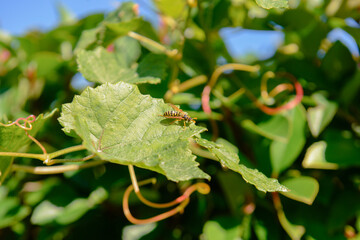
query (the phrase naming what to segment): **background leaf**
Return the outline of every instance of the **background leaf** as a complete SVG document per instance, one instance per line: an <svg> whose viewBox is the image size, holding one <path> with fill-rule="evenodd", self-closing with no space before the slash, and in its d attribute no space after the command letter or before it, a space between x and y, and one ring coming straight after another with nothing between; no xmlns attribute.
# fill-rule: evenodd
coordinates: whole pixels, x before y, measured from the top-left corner
<svg viewBox="0 0 360 240"><path fill-rule="evenodd" d="M337 104L329 101L321 95L319 94L314 94L313 98L317 102L317 106L313 108L309 108L307 111L307 118L309 127L311 132L314 137L318 137L319 135L324 129L331 121L335 115L335 114L337 110Z"/></svg>
<svg viewBox="0 0 360 240"><path fill-rule="evenodd" d="M291 165L296 159L300 153L305 143L305 128L306 120L304 110L302 107L298 106L287 112L283 115L288 119L289 125L287 140L286 142L280 141L272 141L270 148L270 154L272 167L275 174L278 174L285 169Z"/></svg>
<svg viewBox="0 0 360 240"><path fill-rule="evenodd" d="M99 47L93 51L89 51L81 50L77 57L77 61L79 65L79 70L87 80L94 82L101 83L116 83L120 81L131 83L143 83L147 82L154 83L159 83L161 79L155 78L148 79L146 78L139 78L137 73L135 69L130 68L122 67L117 60L117 56L113 53L106 51L103 47Z"/></svg>
<svg viewBox="0 0 360 240"><path fill-rule="evenodd" d="M256 3L261 7L266 8L264 9L279 8L288 8L288 1L286 0L256 0Z"/></svg>
<svg viewBox="0 0 360 240"><path fill-rule="evenodd" d="M286 192L281 193L289 198L311 205L315 199L318 193L319 189L319 184L316 179L306 176L298 176L298 177L287 179L285 180L280 183L287 187L290 191Z"/></svg>

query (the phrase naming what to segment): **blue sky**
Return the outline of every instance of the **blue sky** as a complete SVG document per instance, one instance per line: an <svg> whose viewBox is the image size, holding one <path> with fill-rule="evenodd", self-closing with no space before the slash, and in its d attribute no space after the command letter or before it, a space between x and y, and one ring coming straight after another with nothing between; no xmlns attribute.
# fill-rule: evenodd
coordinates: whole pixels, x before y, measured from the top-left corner
<svg viewBox="0 0 360 240"><path fill-rule="evenodd" d="M0 29L13 35L20 35L31 29L39 29L43 31L47 31L56 26L59 20L59 16L56 5L60 3L78 18L94 13L107 12L114 10L122 1L110 0L17 0L13 1L7 0L0 0ZM224 40L226 45L233 56L237 57L249 54L253 54L262 60L270 57L275 53L277 47L282 44L284 37L283 33L274 31L262 31L246 30L238 28L225 28L220 33ZM353 39L341 30L339 29L329 33L329 39L332 41L340 40L358 57L358 48ZM140 13L148 20L156 20L156 16L151 10L151 1L147 0L136 0L135 2L139 4Z"/></svg>

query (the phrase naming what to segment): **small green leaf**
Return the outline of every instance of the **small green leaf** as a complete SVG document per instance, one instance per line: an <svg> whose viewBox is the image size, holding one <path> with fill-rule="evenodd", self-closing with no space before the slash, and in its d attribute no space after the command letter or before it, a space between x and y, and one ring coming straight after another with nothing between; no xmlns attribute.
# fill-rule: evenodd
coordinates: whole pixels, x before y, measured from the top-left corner
<svg viewBox="0 0 360 240"><path fill-rule="evenodd" d="M56 217L56 222L63 225L67 225L76 221L79 219L87 212L92 208L92 206L88 204L88 199L78 198L73 201L64 208L59 213Z"/></svg>
<svg viewBox="0 0 360 240"><path fill-rule="evenodd" d="M216 156L221 164L236 172L240 173L245 181L255 186L259 190L265 192L270 192L281 191L285 192L289 190L280 184L277 179L267 178L264 174L260 172L256 169L251 169L239 163L240 160L236 152L233 151L234 147L235 146L229 147L230 143L226 144L220 144L209 141L201 138L197 138L196 141L199 145L206 148Z"/></svg>
<svg viewBox="0 0 360 240"><path fill-rule="evenodd" d="M335 115L335 114L337 110L337 104L329 101L323 96L320 94L314 94L312 98L316 101L317 105L316 107L310 108L307 110L307 114L308 124L311 132L314 137L318 137L319 135L324 129L331 121Z"/></svg>
<svg viewBox="0 0 360 240"><path fill-rule="evenodd" d="M115 50L114 52L116 56L117 60L121 66L129 68L137 61L141 54L141 47L138 41L132 38L125 36L124 37L118 38L114 43Z"/></svg>
<svg viewBox="0 0 360 240"><path fill-rule="evenodd" d="M122 238L124 240L137 240L146 238L146 234L147 235L151 232L157 227L157 223L153 222L153 223L144 224L132 225L125 226L123 229Z"/></svg>
<svg viewBox="0 0 360 240"><path fill-rule="evenodd" d="M82 31L80 38L74 50L74 53L78 53L80 50L85 49L86 49L92 45L95 44L98 39L98 35L103 31L103 27L101 26L95 28Z"/></svg>
<svg viewBox="0 0 360 240"><path fill-rule="evenodd" d="M159 99L155 99L147 95L142 95L135 85L120 82L116 84L105 84L95 88L87 88L80 96L76 96L72 103L64 105L59 121L64 127L66 133L73 131L82 138L84 144L89 151L97 154L100 158L114 163L126 165L130 164L164 174L169 179L175 181L182 181L194 178L209 178L209 176L200 170L194 156L189 149L189 138L206 130L207 129L191 124L184 129L182 124L169 124L169 121L159 116L172 108Z"/></svg>
<svg viewBox="0 0 360 240"><path fill-rule="evenodd" d="M34 53L33 60L37 65L37 76L40 77L45 77L50 73L55 72L56 69L60 67L63 61L60 55L56 53L52 52L39 52L35 54Z"/></svg>
<svg viewBox="0 0 360 240"><path fill-rule="evenodd" d="M114 33L118 37L126 35L128 32L132 31L136 31L143 21L143 20L139 18L135 18L128 21L116 22L118 23L112 22L105 22L104 24L108 30L109 30Z"/></svg>
<svg viewBox="0 0 360 240"><path fill-rule="evenodd" d="M275 174L279 174L293 163L301 152L306 140L305 135L305 126L306 122L305 111L302 106L298 106L284 113L284 115L288 120L289 124L288 136L286 142L280 141L273 141L270 146L270 154L272 167Z"/></svg>
<svg viewBox="0 0 360 240"><path fill-rule="evenodd" d="M148 76L156 78L163 79L166 77L167 64L166 63L167 57L164 55L158 55L153 53L149 53L151 54L148 54L143 58L139 64L137 71L140 77L148 77Z"/></svg>
<svg viewBox="0 0 360 240"><path fill-rule="evenodd" d="M320 141L314 143L307 149L302 165L305 168L326 169L337 169L340 167L335 163L326 162L325 153L327 147L327 143L324 141Z"/></svg>
<svg viewBox="0 0 360 240"><path fill-rule="evenodd" d="M287 140L289 125L288 121L284 116L280 115L275 115L269 120L265 122L262 122L256 125L255 123L248 119L243 121L242 124L243 127L258 134L273 140L282 141L284 141L283 142Z"/></svg>
<svg viewBox="0 0 360 240"><path fill-rule="evenodd" d="M34 209L30 220L32 224L41 225L45 225L54 221L61 211L63 211L63 207L59 207L47 200L46 200L41 203Z"/></svg>
<svg viewBox="0 0 360 240"><path fill-rule="evenodd" d="M282 193L284 195L289 198L311 205L315 199L318 193L319 189L319 184L317 180L311 177L305 176L298 176L300 177L291 178L284 181L282 181L282 184L287 187L290 191Z"/></svg>
<svg viewBox="0 0 360 240"><path fill-rule="evenodd" d="M261 7L266 9L277 8L288 8L288 0L256 0L256 3Z"/></svg>
<svg viewBox="0 0 360 240"><path fill-rule="evenodd" d="M359 166L360 153L359 140L352 136L351 132L345 131L327 130L324 134L324 141L317 142L313 144L309 147L307 151L303 162L303 166L307 168L332 169L337 169L343 167L348 167Z"/></svg>
<svg viewBox="0 0 360 240"><path fill-rule="evenodd" d="M137 73L135 69L122 67L120 63L118 62L115 54L107 51L103 47L99 47L93 51L88 51L82 50L78 52L77 61L79 66L79 70L87 80L94 82L101 83L116 83L120 81L131 83L144 83L148 82L152 83L156 83L160 82L160 79L155 79L139 78Z"/></svg>
<svg viewBox="0 0 360 240"><path fill-rule="evenodd" d="M186 1L184 0L156 0L155 3L160 12L175 19L179 18L180 17L184 17L186 13Z"/></svg>
<svg viewBox="0 0 360 240"><path fill-rule="evenodd" d="M236 221L236 219L230 218L217 218L219 219L207 221L204 226L203 232L205 239L211 240L226 239L238 239L240 234L241 234L241 223Z"/></svg>
<svg viewBox="0 0 360 240"><path fill-rule="evenodd" d="M0 229L10 226L14 225L19 222L23 219L30 214L31 209L27 206L22 206L18 198L12 197L5 197L7 198L0 199Z"/></svg>
<svg viewBox="0 0 360 240"><path fill-rule="evenodd" d="M0 125L0 152L16 152L23 148L27 146L31 141L28 137L23 129L15 125L8 126L4 126ZM32 130L28 131L31 136L35 137L36 133L40 130L46 120L51 117L58 110L56 109L50 113L44 114L46 115L40 114L32 124ZM10 171L13 160L13 157L0 157L0 184L2 183L7 175Z"/></svg>

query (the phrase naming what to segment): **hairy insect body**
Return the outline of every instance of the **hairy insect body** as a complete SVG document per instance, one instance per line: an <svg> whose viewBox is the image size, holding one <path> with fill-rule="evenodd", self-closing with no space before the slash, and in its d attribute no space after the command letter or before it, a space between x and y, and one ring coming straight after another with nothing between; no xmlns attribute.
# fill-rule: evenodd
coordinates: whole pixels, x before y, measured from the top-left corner
<svg viewBox="0 0 360 240"><path fill-rule="evenodd" d="M183 115L179 112L175 111L168 111L164 113L163 116L166 117L180 117Z"/></svg>
<svg viewBox="0 0 360 240"><path fill-rule="evenodd" d="M191 118L188 114L184 112L180 109L178 108L174 105L170 104L170 105L174 110L167 111L162 115L158 115L167 118L176 119L173 121L179 121L183 120L184 122L184 128L185 126L185 122L195 122L195 119L197 118Z"/></svg>

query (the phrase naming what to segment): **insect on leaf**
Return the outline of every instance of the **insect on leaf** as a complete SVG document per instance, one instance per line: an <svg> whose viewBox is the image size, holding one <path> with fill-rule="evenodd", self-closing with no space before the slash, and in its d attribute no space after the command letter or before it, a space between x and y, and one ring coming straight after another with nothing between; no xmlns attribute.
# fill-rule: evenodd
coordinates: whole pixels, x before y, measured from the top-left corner
<svg viewBox="0 0 360 240"><path fill-rule="evenodd" d="M179 124L172 124L158 116L172 109L160 99L156 99L140 93L136 85L120 82L116 84L104 84L96 88L88 88L80 95L75 97L72 103L64 105L59 121L64 126L63 130L67 133L74 132L81 137L86 148L90 151L97 154L101 159L115 163L126 165L130 164L163 174L169 179L175 181L182 181L194 178L210 178L207 174L200 170L194 156L189 149L189 138L206 130L191 123L185 129Z"/></svg>

